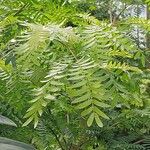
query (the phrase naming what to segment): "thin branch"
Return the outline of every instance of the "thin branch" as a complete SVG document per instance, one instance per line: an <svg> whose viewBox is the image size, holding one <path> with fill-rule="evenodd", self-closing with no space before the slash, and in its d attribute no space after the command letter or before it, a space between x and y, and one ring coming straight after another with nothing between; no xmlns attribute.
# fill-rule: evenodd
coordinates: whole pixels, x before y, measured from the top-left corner
<svg viewBox="0 0 150 150"><path fill-rule="evenodd" d="M129 6L125 4L124 8L122 9L120 13L116 16L116 20L117 19L123 14L121 13L125 13L124 12Z"/></svg>
<svg viewBox="0 0 150 150"><path fill-rule="evenodd" d="M50 109L48 109L49 114L50 112L51 118L50 119L51 121L57 129L60 135L62 135L62 139L64 142L64 143L66 146L67 148L67 142L63 135L63 134L59 128L57 124L57 122L54 118L52 114Z"/></svg>
<svg viewBox="0 0 150 150"><path fill-rule="evenodd" d="M15 16L22 12L25 7L29 5L27 4L29 3L25 4L13 15Z"/></svg>
<svg viewBox="0 0 150 150"><path fill-rule="evenodd" d="M109 7L108 11L110 12L108 12L110 16L110 21L111 25L113 22L113 18L112 5L112 1L110 1L109 3Z"/></svg>
<svg viewBox="0 0 150 150"><path fill-rule="evenodd" d="M65 150L62 145L60 141L59 142L59 138L58 138L56 133L55 133L53 129L49 128L52 133L55 137L55 138L59 145L62 150Z"/></svg>
<svg viewBox="0 0 150 150"><path fill-rule="evenodd" d="M68 46L64 43L60 41L59 42L67 48L75 59L77 62L78 60L76 56L73 51L68 47L70 46Z"/></svg>
<svg viewBox="0 0 150 150"><path fill-rule="evenodd" d="M134 144L139 144L145 140L146 139L142 139L140 140L133 143Z"/></svg>
<svg viewBox="0 0 150 150"><path fill-rule="evenodd" d="M132 5L129 5L125 4L124 8L121 10L119 14L115 17L114 18L112 22L114 25L115 23L119 18L125 11L126 10Z"/></svg>

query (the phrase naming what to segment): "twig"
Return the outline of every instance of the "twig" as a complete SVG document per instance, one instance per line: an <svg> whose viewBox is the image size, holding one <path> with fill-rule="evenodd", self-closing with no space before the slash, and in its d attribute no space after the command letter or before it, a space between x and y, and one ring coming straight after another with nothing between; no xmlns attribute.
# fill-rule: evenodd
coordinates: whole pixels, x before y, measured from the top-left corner
<svg viewBox="0 0 150 150"><path fill-rule="evenodd" d="M118 20L116 19L120 19L118 18L123 14L121 13L125 13L123 12L131 6L126 4L125 5L124 7L117 16L113 18L112 24L116 24L114 23Z"/></svg>
<svg viewBox="0 0 150 150"><path fill-rule="evenodd" d="M144 141L146 139L142 139L140 140L133 143L134 144L138 144Z"/></svg>
<svg viewBox="0 0 150 150"><path fill-rule="evenodd" d="M59 128L57 124L57 122L54 118L52 114L50 109L48 109L49 112L51 116L50 121L51 119L51 121L57 129L60 135L62 135L62 140L63 138L64 143L66 146L67 148L67 142L63 135L63 134ZM58 138L58 137L57 136L57 138Z"/></svg>
<svg viewBox="0 0 150 150"><path fill-rule="evenodd" d="M129 6L126 5L126 3L123 9L122 9L120 13L116 16L116 19L118 19L122 14Z"/></svg>
<svg viewBox="0 0 150 150"><path fill-rule="evenodd" d="M112 1L110 1L109 4L109 9L108 9L110 16L110 22L112 25L113 21L113 17L112 6Z"/></svg>
<svg viewBox="0 0 150 150"><path fill-rule="evenodd" d="M52 130L54 129L49 128L52 133L55 137L59 145L62 150L65 150L62 145L61 142L60 143L58 136L57 138L57 134Z"/></svg>
<svg viewBox="0 0 150 150"><path fill-rule="evenodd" d="M58 41L67 48L75 59L77 62L78 60L76 56L72 50L73 49L68 48L70 47L68 46L64 43L62 41Z"/></svg>
<svg viewBox="0 0 150 150"><path fill-rule="evenodd" d="M29 3L25 4L13 15L15 16L22 12L24 8L28 5L28 4Z"/></svg>

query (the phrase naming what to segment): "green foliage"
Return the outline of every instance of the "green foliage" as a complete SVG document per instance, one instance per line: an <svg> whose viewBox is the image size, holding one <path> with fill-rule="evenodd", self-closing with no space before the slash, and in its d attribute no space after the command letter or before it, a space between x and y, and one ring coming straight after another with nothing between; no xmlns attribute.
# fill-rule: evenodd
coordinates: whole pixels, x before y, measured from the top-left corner
<svg viewBox="0 0 150 150"><path fill-rule="evenodd" d="M85 115L90 114L90 115L87 121L88 126L92 125L94 118L99 126L103 126L99 116L109 119L97 106L106 107L105 101L109 101L109 91L114 91L114 96L112 100L117 105L116 97L121 97L125 104L130 105L127 101L127 99L133 98L135 102L130 103L138 106L142 106L142 102L140 99L136 102L135 96L136 98L139 93L132 93L126 89L125 85L120 85L120 81L116 78L118 74L123 74L123 72L127 72L143 73L139 68L123 63L117 59L118 55L114 55L114 49L121 49L119 57L124 56L121 52L125 52L129 53L130 57L134 59L134 53L139 49L136 50L134 45L130 45L125 47L118 42L113 43L111 42L122 36L124 41L124 37L115 28L110 31L111 27L109 26L105 26L105 30L108 31L110 38L106 41L104 36L103 38L103 30L96 26L93 26L94 28L83 31L85 33L80 37L79 33L75 34L72 28L63 28L56 25L50 25L46 27L39 26L27 24L31 29L28 41L21 45L15 50L18 55L17 63L22 64L22 68L30 69L36 65L36 67L40 65L40 55L44 55L44 50L49 49L49 43L53 42L53 46L55 49L52 54L56 56L59 61L55 64L53 61L54 66L49 67L51 68L47 76L46 75L46 80L42 81L44 85L41 87L35 90L35 94L36 98L31 101L33 104L24 118L29 118L24 126L28 124L33 120L34 120L36 128L38 121L38 113L41 117L43 111L43 107L46 107L47 103L51 100L53 100L57 97L61 96L61 90L63 90L64 86L58 87L62 83L69 91L69 93L78 93L72 97L74 103L81 103L76 107L79 109L85 109L82 113L84 117ZM82 57L86 54L87 55L89 50L89 58L85 59L78 60L78 58ZM59 55L57 57L58 52L57 46L61 48L64 54L59 53ZM66 63L62 63L66 59L65 57L69 54L70 59ZM103 47L100 41L104 41L108 43L102 50ZM33 44L33 38L36 34L37 42ZM101 57L95 58L93 54L92 50L95 50L95 55ZM76 42L80 41L80 43L76 45L72 42ZM88 39L92 34L93 38ZM131 54L131 48L134 48L134 49ZM127 81L129 84L130 80L129 77ZM82 45L81 40L84 39ZM108 53L106 49L110 49ZM104 58L100 60L104 54ZM69 86L66 82L70 82ZM91 57L94 60L90 61ZM74 48L76 50L74 53ZM80 48L82 50L80 53ZM113 53L110 51L113 50ZM111 60L116 62L109 61ZM109 74L107 72L108 70Z"/></svg>
<svg viewBox="0 0 150 150"><path fill-rule="evenodd" d="M0 146L5 149L9 149L12 148L10 149L15 150L17 148L19 150L26 150L24 149L28 150L32 150L35 149L31 146L21 142L17 141L16 141L2 137L0 137ZM12 126L18 127L17 126L13 121L8 118L4 116L0 115L0 124Z"/></svg>
<svg viewBox="0 0 150 150"><path fill-rule="evenodd" d="M132 25L136 25L143 29L147 32L149 32L150 30L149 25L148 25L150 21L150 20L143 19L141 18L142 19L136 18L131 18L127 20L126 23Z"/></svg>
<svg viewBox="0 0 150 150"><path fill-rule="evenodd" d="M145 150L149 149L149 135L150 129L149 125L150 109L149 87L150 79L148 65L148 57L146 51L147 47L140 47L138 42L132 37L132 30L134 26L139 27L147 33L149 32L149 20L146 20L137 18L121 19L122 14L115 18L115 14L118 15L121 8L115 5L117 3L113 1L112 12L108 8L112 1L105 0L101 2L97 1L90 5L94 1L79 1L25 0L15 1L0 1L0 44L0 108L1 114L14 120L18 127L9 133L10 128L4 126L0 131L0 135L6 136L10 138L18 134L20 136L14 138L33 144L37 149L42 150L50 149L59 150L77 150L75 149L92 150L96 149L103 150ZM128 5L136 3L140 4L142 1L123 1ZM111 15L117 20L110 20ZM102 3L105 8L101 11ZM97 11L102 13L96 16ZM101 21L97 19L106 20L107 21ZM108 11L106 15L103 13ZM32 128L33 123L35 129ZM24 137L22 133L26 133Z"/></svg>
<svg viewBox="0 0 150 150"><path fill-rule="evenodd" d="M145 3L149 5L150 5L150 1L149 0L145 0Z"/></svg>

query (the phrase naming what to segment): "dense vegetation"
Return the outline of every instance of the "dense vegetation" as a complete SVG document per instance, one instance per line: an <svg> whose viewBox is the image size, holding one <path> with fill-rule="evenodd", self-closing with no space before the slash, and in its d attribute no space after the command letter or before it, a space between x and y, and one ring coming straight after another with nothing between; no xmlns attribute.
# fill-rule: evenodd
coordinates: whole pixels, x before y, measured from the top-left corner
<svg viewBox="0 0 150 150"><path fill-rule="evenodd" d="M139 17L140 11L140 7L145 6L150 7L150 1L134 0L1 0L0 3L0 115L0 136L23 142L32 145L38 150L141 150L150 150L150 144L150 75L149 65L150 20ZM133 9L132 16L130 11L131 7Z"/></svg>

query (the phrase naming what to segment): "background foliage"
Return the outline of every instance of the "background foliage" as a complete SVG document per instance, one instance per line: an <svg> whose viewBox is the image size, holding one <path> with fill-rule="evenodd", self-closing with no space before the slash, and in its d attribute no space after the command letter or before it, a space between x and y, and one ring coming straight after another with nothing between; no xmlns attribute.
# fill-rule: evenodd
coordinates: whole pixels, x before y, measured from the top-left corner
<svg viewBox="0 0 150 150"><path fill-rule="evenodd" d="M150 83L149 66L149 45L148 47L150 29L149 24L149 19L140 18L139 14L141 9L134 9L147 5L149 8L149 1L133 0L126 1L122 0L105 0L101 1L97 0L65 0L18 0L1 0L0 3L0 99L0 110L1 114L8 117L14 121L17 126L15 129L7 126L1 125L0 130L0 135L9 138L32 144L37 150L95 150L146 150L150 149L150 102L149 87Z"/></svg>

